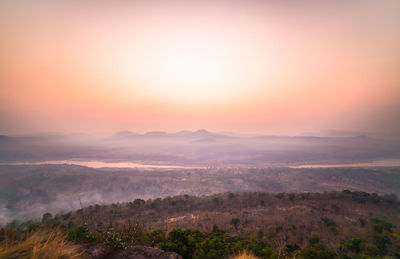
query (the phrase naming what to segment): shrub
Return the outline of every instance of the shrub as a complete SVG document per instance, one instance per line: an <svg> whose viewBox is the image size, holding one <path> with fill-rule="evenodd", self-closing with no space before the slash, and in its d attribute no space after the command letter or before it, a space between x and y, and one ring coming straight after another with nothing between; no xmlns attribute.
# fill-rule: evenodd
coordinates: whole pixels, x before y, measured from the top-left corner
<svg viewBox="0 0 400 259"><path fill-rule="evenodd" d="M314 258L323 259L330 259L337 258L337 256L336 252L330 249L324 245L319 243L308 247L301 252L301 255L306 259L316 259Z"/></svg>
<svg viewBox="0 0 400 259"><path fill-rule="evenodd" d="M139 238L138 243L142 245L153 247L158 246L156 245L160 243L164 243L168 240L167 239L165 232L161 230L155 230L155 231L148 233L144 234L143 236Z"/></svg>
<svg viewBox="0 0 400 259"><path fill-rule="evenodd" d="M80 242L98 242L100 238L99 237L98 235L90 233L89 229L88 229L87 225L82 225L73 230L68 230L67 233L67 238L69 241Z"/></svg>
<svg viewBox="0 0 400 259"><path fill-rule="evenodd" d="M351 251L357 254L361 252L364 241L359 238L353 238L345 242L344 246Z"/></svg>
<svg viewBox="0 0 400 259"><path fill-rule="evenodd" d="M205 234L197 230L187 229L183 230L179 229L173 229L168 236L168 240L165 244L160 244L160 248L169 251L177 252L179 254L184 258L192 258L196 249L203 240L205 238Z"/></svg>
<svg viewBox="0 0 400 259"><path fill-rule="evenodd" d="M393 224L380 219L374 218L375 219L372 219L373 226L372 224L373 231L377 233L381 233L385 230L391 233L393 232L392 229L394 226Z"/></svg>
<svg viewBox="0 0 400 259"><path fill-rule="evenodd" d="M330 218L322 217L321 219L325 224L334 234L338 234L337 224L331 219Z"/></svg>

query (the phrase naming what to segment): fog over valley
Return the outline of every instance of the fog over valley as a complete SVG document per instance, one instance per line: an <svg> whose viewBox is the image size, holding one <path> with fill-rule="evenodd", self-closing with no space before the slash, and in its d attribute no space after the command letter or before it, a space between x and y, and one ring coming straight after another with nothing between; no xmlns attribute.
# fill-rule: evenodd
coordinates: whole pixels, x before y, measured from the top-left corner
<svg viewBox="0 0 400 259"><path fill-rule="evenodd" d="M19 162L35 162L61 160L97 160L105 162L128 162L146 165L175 166L277 166L284 166L300 164L332 164L360 162L368 162L385 159L400 159L400 137L387 135L351 133L336 135L332 132L330 136L287 136L247 135L220 133L215 133L204 130L192 131L183 131L175 133L159 132L150 132L143 134L139 134L128 131L123 131L111 136L101 138L83 134L42 134L22 136L0 136L0 162L4 163Z"/></svg>
<svg viewBox="0 0 400 259"><path fill-rule="evenodd" d="M126 202L138 199L150 199L178 195L208 195L217 193L255 191L278 193L283 192L317 192L350 190L384 194L400 194L400 141L397 137L376 134L364 135L349 132L336 135L331 132L329 136L301 136L274 136L215 133L204 130L192 131L182 131L177 133L155 132L139 134L128 131L123 131L108 137L99 138L84 134L41 134L25 136L0 136L0 212L0 220L2 225L18 220L38 219L46 212L57 213L78 209L82 206Z"/></svg>

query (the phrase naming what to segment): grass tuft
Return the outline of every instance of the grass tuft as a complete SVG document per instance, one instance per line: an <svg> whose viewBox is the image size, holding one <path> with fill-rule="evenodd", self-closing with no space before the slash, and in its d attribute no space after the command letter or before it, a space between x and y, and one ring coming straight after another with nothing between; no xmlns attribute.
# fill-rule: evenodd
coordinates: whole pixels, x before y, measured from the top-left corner
<svg viewBox="0 0 400 259"><path fill-rule="evenodd" d="M258 257L257 257L253 254L245 250L243 251L237 255L236 255L232 257L229 258L231 259L258 259Z"/></svg>
<svg viewBox="0 0 400 259"><path fill-rule="evenodd" d="M49 232L43 230L39 230L28 237L24 240L16 243L11 244L3 241L0 245L0 258L18 258L25 259L23 258L38 259L60 259L69 258L73 259L84 258L83 254L80 250L78 246L70 242L66 241L64 235L56 231Z"/></svg>

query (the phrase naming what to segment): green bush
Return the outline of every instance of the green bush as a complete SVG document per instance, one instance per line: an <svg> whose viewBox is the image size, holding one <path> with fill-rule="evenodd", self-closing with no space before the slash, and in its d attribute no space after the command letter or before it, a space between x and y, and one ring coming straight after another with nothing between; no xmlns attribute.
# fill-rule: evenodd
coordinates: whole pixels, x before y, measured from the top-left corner
<svg viewBox="0 0 400 259"><path fill-rule="evenodd" d="M138 243L142 245L153 247L157 246L157 244L164 243L167 241L166 233L164 231L160 230L155 230L155 231L148 233L145 234L138 239Z"/></svg>
<svg viewBox="0 0 400 259"><path fill-rule="evenodd" d="M305 259L317 259L315 258L322 259L330 259L337 258L337 253L331 249L320 243L316 244L315 244L308 247L301 252L302 257Z"/></svg>
<svg viewBox="0 0 400 259"><path fill-rule="evenodd" d="M91 233L90 232L87 226L88 225L82 225L73 230L68 230L67 233L67 238L69 241L78 242L99 242L100 239L98 235Z"/></svg>
<svg viewBox="0 0 400 259"><path fill-rule="evenodd" d="M307 259L316 259L314 258L323 259L328 259L335 258L337 257L337 253L320 242L320 239L318 235L314 234L310 238L309 242L309 246L303 250L302 250L301 254L302 258Z"/></svg>
<svg viewBox="0 0 400 259"><path fill-rule="evenodd" d="M352 252L356 253L356 254L360 253L363 247L364 243L364 241L359 238L353 238L345 242L344 246Z"/></svg>

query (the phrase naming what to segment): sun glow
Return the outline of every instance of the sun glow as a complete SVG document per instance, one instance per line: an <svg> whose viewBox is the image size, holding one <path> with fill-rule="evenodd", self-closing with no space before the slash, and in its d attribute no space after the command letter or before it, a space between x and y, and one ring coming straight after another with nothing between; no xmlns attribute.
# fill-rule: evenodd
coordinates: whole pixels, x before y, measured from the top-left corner
<svg viewBox="0 0 400 259"><path fill-rule="evenodd" d="M91 4L86 1L63 2L22 0L18 1L0 1L1 36L0 113L3 123L0 130L12 132L64 130L88 131L129 129L143 131L156 129L170 131L201 128L225 131L254 131L285 134L314 131L323 128L361 129L386 132L387 128L400 129L398 117L399 103L396 97L400 96L398 71L400 38L398 22L399 4L379 1L363 4L306 2L293 5L285 1L223 1L118 1L114 3Z"/></svg>
<svg viewBox="0 0 400 259"><path fill-rule="evenodd" d="M221 100L234 98L252 90L256 85L255 80L261 76L257 68L260 61L252 56L252 49L248 40L242 40L236 35L228 33L222 35L209 29L194 33L189 31L190 26L185 26L182 30L170 30L168 34L158 31L138 40L129 39L120 44L119 52L112 53L112 62L118 69L109 74L116 79L123 82L124 87L128 88L133 85L141 94L156 98L175 100L182 102L197 102ZM101 61L97 64L108 64L108 62ZM104 71L111 72L107 67ZM263 70L267 68L264 64Z"/></svg>
<svg viewBox="0 0 400 259"><path fill-rule="evenodd" d="M230 63L228 58L214 49L201 46L184 46L161 53L152 60L153 65L152 67L154 74L148 77L150 85L156 86L165 92L163 93L168 95L172 94L182 98L195 99L202 99L209 98L213 96L220 97L233 91L233 79L229 78L231 74L235 74L235 66Z"/></svg>
<svg viewBox="0 0 400 259"><path fill-rule="evenodd" d="M173 49L160 53L149 61L149 74L145 74L145 79L150 87L150 91L158 90L162 91L160 94L168 96L172 95L180 99L192 101L197 100L220 98L224 96L230 96L236 92L235 86L238 82L243 81L242 74L240 71L239 66L235 65L237 57L219 51L209 46L178 46Z"/></svg>

